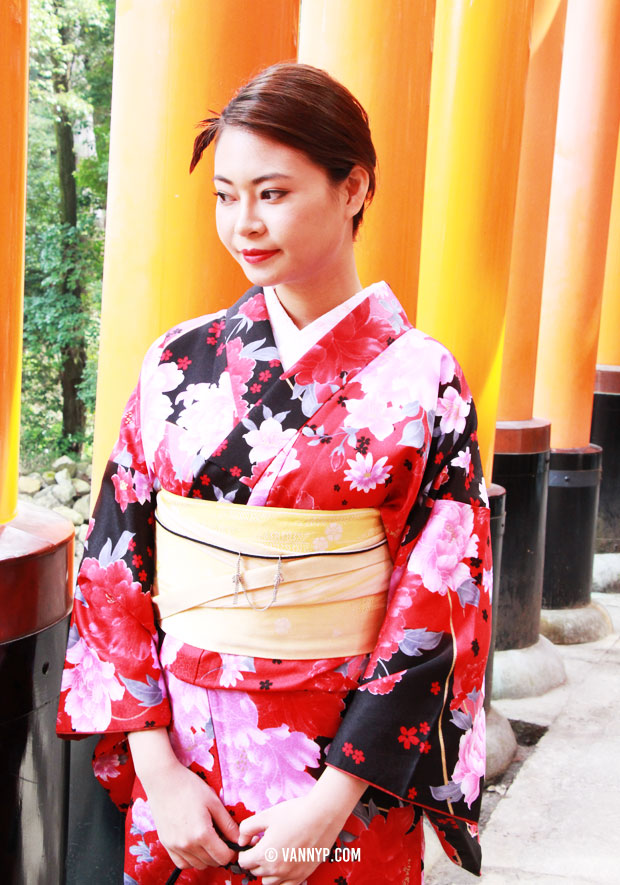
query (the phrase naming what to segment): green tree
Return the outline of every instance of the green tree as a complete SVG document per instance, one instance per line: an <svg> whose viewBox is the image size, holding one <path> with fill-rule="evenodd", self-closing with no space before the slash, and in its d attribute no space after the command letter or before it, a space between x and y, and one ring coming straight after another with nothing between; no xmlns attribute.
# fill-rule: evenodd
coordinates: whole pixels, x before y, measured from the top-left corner
<svg viewBox="0 0 620 885"><path fill-rule="evenodd" d="M24 337L24 383L22 401L22 453L32 461L48 452L79 451L88 437L87 417L93 406L106 192L112 70L114 0L30 0L30 100Z"/></svg>

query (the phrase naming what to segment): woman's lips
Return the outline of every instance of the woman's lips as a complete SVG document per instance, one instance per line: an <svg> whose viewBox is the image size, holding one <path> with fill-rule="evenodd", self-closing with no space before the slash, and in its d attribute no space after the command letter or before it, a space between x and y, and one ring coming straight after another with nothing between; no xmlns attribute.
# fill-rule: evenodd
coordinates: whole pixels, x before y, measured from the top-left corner
<svg viewBox="0 0 620 885"><path fill-rule="evenodd" d="M262 262L274 256L279 251L278 249L270 250L254 250L242 250L241 254L242 254L245 261L251 264L254 264Z"/></svg>

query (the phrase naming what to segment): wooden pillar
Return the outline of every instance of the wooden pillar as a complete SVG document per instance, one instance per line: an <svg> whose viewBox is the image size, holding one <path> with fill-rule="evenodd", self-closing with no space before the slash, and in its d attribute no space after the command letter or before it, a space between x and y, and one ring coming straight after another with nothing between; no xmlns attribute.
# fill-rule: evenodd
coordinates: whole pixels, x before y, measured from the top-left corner
<svg viewBox="0 0 620 885"><path fill-rule="evenodd" d="M567 18L550 207L534 406L537 413L552 420L551 444L554 449L573 449L587 446L589 441L604 272L620 114L620 90L618 86L618 59L620 55L620 4L612 0L569 0Z"/></svg>
<svg viewBox="0 0 620 885"><path fill-rule="evenodd" d="M356 254L361 281L365 285L384 278L391 286L413 322L415 315L419 262L431 68L431 56L435 0L389 0L303 0L300 21L299 61L324 68L349 88L367 110L378 159L378 184L375 198L361 228Z"/></svg>
<svg viewBox="0 0 620 885"><path fill-rule="evenodd" d="M509 279L503 363L497 416L500 421L520 422L532 420L540 316L553 162L567 0L536 0L532 36L532 47L528 75Z"/></svg>
<svg viewBox="0 0 620 885"><path fill-rule="evenodd" d="M478 405L481 450L487 475L491 476L491 460L502 358L504 321L528 60L532 2L502 3L486 0L473 4L465 0L438 0L436 14L418 307L417 326L444 342L461 362Z"/></svg>
<svg viewBox="0 0 620 885"><path fill-rule="evenodd" d="M295 57L299 0L187 0L117 0L109 185L96 423L94 480L98 482L118 430L122 407L136 380L145 350L160 333L177 322L234 302L248 285L242 273L220 245L215 231L211 160L207 155L190 178L188 170L197 123L209 115L209 109L220 110L239 86L266 65Z"/></svg>
<svg viewBox="0 0 620 885"><path fill-rule="evenodd" d="M613 366L620 367L620 139L619 137L616 157L614 186L606 257L599 342L598 343L597 363L603 366Z"/></svg>
<svg viewBox="0 0 620 885"><path fill-rule="evenodd" d="M17 501L23 312L25 211L27 144L28 56L28 0L16 0L0 4L0 279L2 283L2 302L0 312L0 525L16 517Z"/></svg>

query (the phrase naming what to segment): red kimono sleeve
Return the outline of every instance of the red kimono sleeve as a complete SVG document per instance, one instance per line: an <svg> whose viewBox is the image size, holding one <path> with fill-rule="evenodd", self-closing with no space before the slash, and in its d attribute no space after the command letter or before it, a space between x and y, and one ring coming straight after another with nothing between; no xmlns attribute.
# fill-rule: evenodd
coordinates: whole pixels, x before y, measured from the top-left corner
<svg viewBox="0 0 620 885"><path fill-rule="evenodd" d="M170 710L158 656L158 638L151 595L154 572L154 486L146 464L141 432L141 385L141 381L129 398L123 415L119 437L105 471L100 493L91 519L84 555L78 575L61 690L57 727L58 735L72 737L107 732L110 737L97 749L96 758L103 760L95 771L107 785L120 786L118 765L126 761L127 749L124 737L127 732L170 724Z"/></svg>

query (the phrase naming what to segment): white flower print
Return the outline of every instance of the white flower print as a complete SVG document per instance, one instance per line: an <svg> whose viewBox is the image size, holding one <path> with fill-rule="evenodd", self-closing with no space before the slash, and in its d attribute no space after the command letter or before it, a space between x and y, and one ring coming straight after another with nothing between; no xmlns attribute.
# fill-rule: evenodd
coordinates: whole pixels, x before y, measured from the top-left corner
<svg viewBox="0 0 620 885"><path fill-rule="evenodd" d="M394 430L394 424L401 419L401 410L389 405L382 393L376 392L372 395L368 395L360 399L348 399L345 404L349 414L345 419L344 426L358 430L367 427L371 435L381 441L385 440Z"/></svg>
<svg viewBox="0 0 620 885"><path fill-rule="evenodd" d="M250 448L250 459L252 463L259 463L272 458L280 451L287 441L296 435L297 431L293 428L283 430L281 424L273 416L263 420L258 429L251 430L243 436Z"/></svg>
<svg viewBox="0 0 620 885"><path fill-rule="evenodd" d="M345 471L345 478L350 484L351 490L358 490L366 493L376 488L377 485L383 484L389 475L389 471L393 468L391 464L386 464L387 460L387 456L382 457L374 464L371 452L364 456L357 452L355 460L348 459L349 469Z"/></svg>

